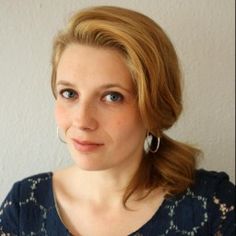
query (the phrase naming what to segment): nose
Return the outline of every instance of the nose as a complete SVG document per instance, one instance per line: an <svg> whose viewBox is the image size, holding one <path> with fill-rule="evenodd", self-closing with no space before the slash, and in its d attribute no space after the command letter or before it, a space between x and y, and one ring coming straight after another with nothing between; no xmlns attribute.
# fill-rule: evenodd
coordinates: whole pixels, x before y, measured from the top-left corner
<svg viewBox="0 0 236 236"><path fill-rule="evenodd" d="M74 107L73 116L73 126L81 130L92 131L97 129L98 127L98 122L96 118L96 109L95 105L89 102L84 102L86 101L82 102L81 102Z"/></svg>

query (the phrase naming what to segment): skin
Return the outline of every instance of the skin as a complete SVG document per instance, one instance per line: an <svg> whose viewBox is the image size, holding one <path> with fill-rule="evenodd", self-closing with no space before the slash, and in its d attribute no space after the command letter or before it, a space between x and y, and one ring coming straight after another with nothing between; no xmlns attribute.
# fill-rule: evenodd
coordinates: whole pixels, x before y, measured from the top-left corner
<svg viewBox="0 0 236 236"><path fill-rule="evenodd" d="M119 169L127 165L132 166L139 164L143 151L143 145L146 131L140 116L134 91L131 75L120 54L113 50L92 48L92 47L77 45L70 45L64 52L59 63L57 73L57 97L55 109L56 119L58 125L61 131L65 134L65 138L70 152L77 166L85 170L92 170ZM97 148L87 146L76 149L72 139L99 144Z"/></svg>
<svg viewBox="0 0 236 236"><path fill-rule="evenodd" d="M123 207L122 200L125 188L136 171L142 158L144 140L146 135L146 131L140 115L131 75L120 53L111 49L98 48L76 44L70 44L64 51L59 62L57 70L55 114L57 124L64 137L71 155L74 161L74 166L54 172L53 179L53 186L63 222L74 235L127 235L141 226L152 216L163 200L164 195L159 190L152 193L149 197L142 201L133 201L138 194L133 196L128 203L135 211L128 211ZM91 221L94 227L91 228ZM110 223L111 227L106 226Z"/></svg>

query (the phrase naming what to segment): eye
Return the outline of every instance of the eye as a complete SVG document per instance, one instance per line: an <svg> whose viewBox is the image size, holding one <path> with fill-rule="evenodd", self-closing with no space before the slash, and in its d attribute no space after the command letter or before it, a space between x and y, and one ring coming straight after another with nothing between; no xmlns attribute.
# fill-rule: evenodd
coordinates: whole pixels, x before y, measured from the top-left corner
<svg viewBox="0 0 236 236"><path fill-rule="evenodd" d="M78 95L77 94L74 90L70 89L64 89L59 92L60 96L66 99L73 99L77 98Z"/></svg>
<svg viewBox="0 0 236 236"><path fill-rule="evenodd" d="M108 102L118 102L122 101L124 97L123 96L123 95L117 92L110 92L108 93L104 96L104 100Z"/></svg>

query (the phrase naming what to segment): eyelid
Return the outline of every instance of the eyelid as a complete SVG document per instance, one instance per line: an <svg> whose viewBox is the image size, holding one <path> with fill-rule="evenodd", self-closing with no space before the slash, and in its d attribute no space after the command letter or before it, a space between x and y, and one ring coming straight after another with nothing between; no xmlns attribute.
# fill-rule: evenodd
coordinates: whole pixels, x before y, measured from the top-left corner
<svg viewBox="0 0 236 236"><path fill-rule="evenodd" d="M115 93L115 95L121 97L117 100L112 102L122 102L124 98L124 94L123 96L120 92L116 91L108 91L104 93L103 98L103 100L106 96L110 95L114 95Z"/></svg>
<svg viewBox="0 0 236 236"><path fill-rule="evenodd" d="M64 99L65 99L69 100L74 99L78 97L78 93L73 89L69 88L62 88L64 89L59 89L58 93L60 96L61 97ZM65 93L67 91L72 92L76 95L70 98L66 98L65 96L63 96L64 91Z"/></svg>

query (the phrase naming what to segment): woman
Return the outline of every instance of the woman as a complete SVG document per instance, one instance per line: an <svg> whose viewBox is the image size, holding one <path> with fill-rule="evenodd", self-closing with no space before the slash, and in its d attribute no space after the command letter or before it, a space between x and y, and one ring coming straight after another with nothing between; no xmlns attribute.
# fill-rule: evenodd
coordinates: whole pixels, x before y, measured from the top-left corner
<svg viewBox="0 0 236 236"><path fill-rule="evenodd" d="M3 203L0 212L0 235L80 235L84 236L165 235L234 235L234 187L225 173L208 172L196 169L196 159L199 154L197 149L171 139L164 132L176 122L182 110L181 83L181 75L177 57L173 45L160 27L148 17L133 11L116 7L103 6L86 9L77 13L73 16L65 30L61 31L55 39L52 58L52 89L55 99L55 114L60 140L66 144L74 161L74 165L51 173L44 173L27 178L15 184Z"/></svg>

